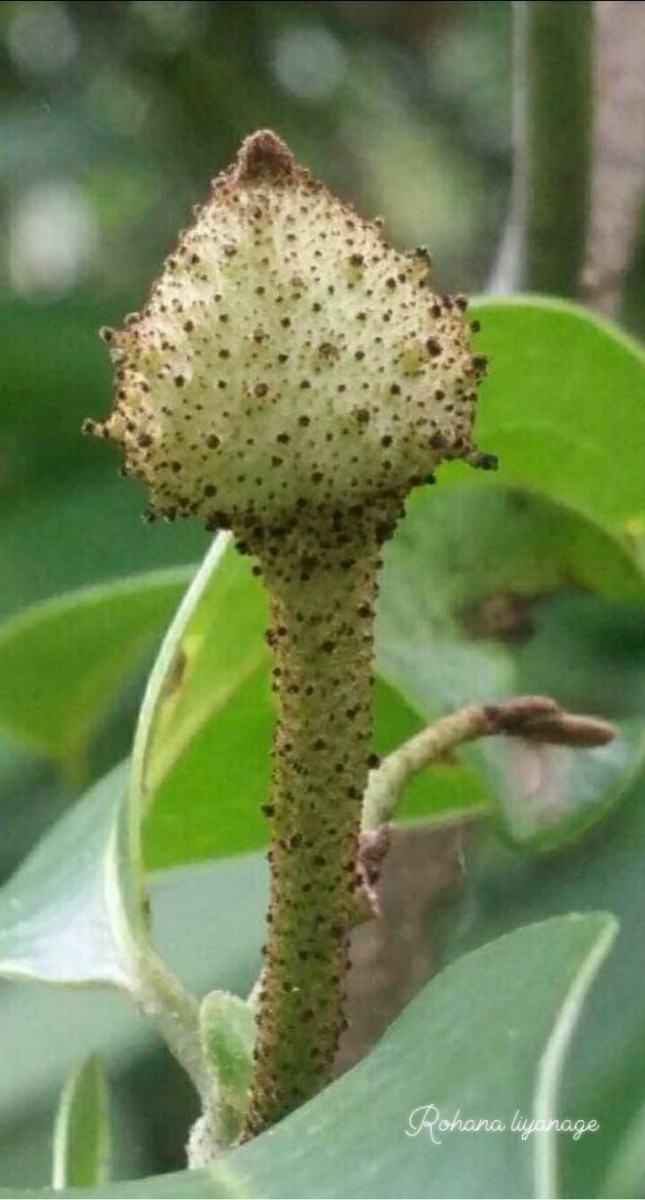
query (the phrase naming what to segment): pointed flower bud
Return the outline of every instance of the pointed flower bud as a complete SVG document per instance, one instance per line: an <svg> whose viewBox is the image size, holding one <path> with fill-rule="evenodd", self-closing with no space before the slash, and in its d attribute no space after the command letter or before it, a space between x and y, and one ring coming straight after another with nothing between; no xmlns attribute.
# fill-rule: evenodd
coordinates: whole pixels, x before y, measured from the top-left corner
<svg viewBox="0 0 645 1200"><path fill-rule="evenodd" d="M262 986L258 994L256 1059L243 1136L254 1135L314 1093L329 1075L344 1023L344 979L348 964L348 939L365 870L358 854L362 798L368 774L374 615L382 541L392 533L410 489L431 476L442 459L462 457L489 470L496 460L475 450L471 439L477 384L487 364L470 351L465 299L437 295L430 289L427 252L398 253L385 243L379 222L366 222L309 176L275 134L264 131L247 138L235 164L215 181L211 197L169 258L141 313L127 319L123 331L106 334L117 369L117 401L111 416L88 429L121 444L127 472L146 483L153 515L194 515L237 534L239 548L251 552L271 594L273 682L278 712L270 803L264 808L270 822L271 902Z"/></svg>
<svg viewBox="0 0 645 1200"><path fill-rule="evenodd" d="M252 521L274 525L304 506L329 509L373 502L385 493L401 498L429 476L442 458L477 458L471 439L477 384L486 360L471 353L463 299L437 295L430 289L427 252L400 254L384 242L380 222L366 222L297 164L287 146L271 132L260 131L246 140L234 165L213 181L212 194L167 261L141 313L128 317L121 332L104 331L116 365L117 398L114 410L104 423L87 422L88 431L116 440L123 447L126 473L141 479L149 490L152 515L198 515L211 525L242 529Z"/></svg>

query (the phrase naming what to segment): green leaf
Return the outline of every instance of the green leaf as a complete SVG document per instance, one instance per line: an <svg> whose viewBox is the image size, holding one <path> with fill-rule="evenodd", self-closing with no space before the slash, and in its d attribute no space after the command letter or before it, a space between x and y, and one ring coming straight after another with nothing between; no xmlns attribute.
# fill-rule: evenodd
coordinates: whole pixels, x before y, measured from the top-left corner
<svg viewBox="0 0 645 1200"><path fill-rule="evenodd" d="M134 931L143 928L145 917L136 868L126 852L125 821L126 768L121 766L100 782L53 827L0 892L0 974L13 978L27 978L58 983L104 983L128 989L135 979Z"/></svg>
<svg viewBox="0 0 645 1200"><path fill-rule="evenodd" d="M628 615L634 627L641 627L645 612L645 585L640 567L619 539L570 508L514 487L488 487L488 480L428 491L411 503L405 520L387 549L377 623L377 667L381 677L428 720L474 700L493 701L519 693L545 691L564 705L581 703L602 715L622 721L619 737L608 747L584 752L561 748L534 749L515 739L493 739L468 751L467 760L480 769L507 830L514 839L547 847L598 819L623 794L644 761L645 743L641 701L645 684L645 656L640 655L641 685L618 690L602 682L612 678L616 638L604 653L611 662L600 664L601 650L585 648L586 680L579 663L574 681L562 667L579 650L581 617L611 634L612 623ZM564 624L561 609L576 607L576 619ZM631 649L632 666L639 654Z"/></svg>
<svg viewBox="0 0 645 1200"><path fill-rule="evenodd" d="M120 1100L113 1113L116 1128L114 1154L115 1175L120 1178L149 1172L151 1143L156 1139L160 1122L167 1120L168 1106L178 1105L183 1124L175 1139L181 1143L194 1115L194 1095L179 1067L172 1062L150 1021L144 1020L129 1000L112 987L35 987L23 970L23 978L6 982L0 988L0 1044L3 1050L0 1076L0 1142L3 1148L0 1184L49 1179L51 1163L51 1114L57 1102L61 1082L78 1061L92 1051L100 1054ZM268 899L268 867L262 855L240 857L157 874L148 881L156 944L173 971L199 996L218 986L239 995L247 995L260 970L265 911ZM19 1133L28 1144L30 1121L46 1126L46 1160L31 1152L20 1172L14 1158ZM145 1089L144 1112L140 1112L143 1061L155 1054L155 1070ZM82 932L77 926L80 954L87 955L83 938L106 933L100 927L93 932L88 922ZM74 914L74 878L67 858L70 924ZM176 1096L159 1094L159 1071L176 1087ZM64 983L65 961L61 961L58 978L50 968L45 981ZM134 1096L123 1096L123 1077L129 1077ZM39 930L41 940L49 935L45 913ZM128 1128L133 1102L138 1112L136 1124ZM213 919L216 913L227 913L226 920ZM82 842L72 853L82 852Z"/></svg>
<svg viewBox="0 0 645 1200"><path fill-rule="evenodd" d="M62 1093L55 1123L53 1162L53 1187L58 1188L72 1187L87 1188L101 1184L108 1178L110 1147L109 1108L107 1085L101 1062L96 1056L90 1056L69 1076Z"/></svg>
<svg viewBox="0 0 645 1200"><path fill-rule="evenodd" d="M549 857L535 860L498 843L491 834L478 838L466 864L468 918L449 928L444 944L449 958L456 958L500 935L575 906L580 911L610 910L616 914L622 931L612 955L611 969L603 973L590 998L574 1042L564 1078L561 1111L586 1120L597 1119L601 1129L590 1138L563 1143L563 1196L597 1196L599 1183L610 1171L617 1155L616 1172L624 1151L635 1169L638 1164L630 1150L630 1127L635 1130L645 1095L645 957L643 953L643 913L645 909L645 776L641 776L618 809L585 839ZM635 1194L628 1191L609 1190L608 1196Z"/></svg>
<svg viewBox="0 0 645 1200"><path fill-rule="evenodd" d="M144 807L148 807L152 796L207 718L224 707L239 687L254 674L268 651L261 635L266 624L268 604L264 590L253 578L245 560L233 551L229 536L221 536L216 539L189 588L167 634L148 684L134 745L132 787L141 796Z"/></svg>
<svg viewBox="0 0 645 1200"><path fill-rule="evenodd" d="M405 1137L412 1112L432 1104L449 1120L460 1109L463 1117L496 1119L509 1126L517 1110L530 1119L549 1121L554 1115L562 1062L589 986L613 939L616 925L610 917L572 917L524 929L461 960L431 983L404 1013L362 1064L268 1135L228 1158L221 1178L236 1178L265 1196L332 1195L372 1196L377 1186L385 1195L478 1196L557 1195L555 1136L547 1134L523 1141L510 1131L480 1136L447 1134L441 1146L435 1146L423 1128L417 1137Z"/></svg>
<svg viewBox="0 0 645 1200"><path fill-rule="evenodd" d="M127 786L131 771L124 763L92 788L50 831L0 892L0 973L12 977L27 977L62 983L105 982L138 994L143 986L142 969L152 965L147 947L147 915L140 850L141 790ZM210 580L220 563L226 543L218 541L202 569ZM152 675L151 688L159 676L167 689L163 652L158 664L160 675ZM141 721L146 722L151 710L144 704ZM158 577L150 591L158 591Z"/></svg>
<svg viewBox="0 0 645 1200"><path fill-rule="evenodd" d="M620 1140L607 1175L600 1188L598 1194L603 1197L641 1197L645 1189L645 1106L638 1111Z"/></svg>
<svg viewBox="0 0 645 1200"><path fill-rule="evenodd" d="M148 797L145 786L136 786L155 762L145 730L165 716L164 703L174 701L166 666L174 661L174 639L206 578L210 585L225 559L226 539L217 540L188 594L161 652L142 711L139 738L135 746L134 772L123 765L101 781L53 827L0 893L0 973L12 977L32 978L61 983L106 982L134 994L150 1010L156 1006L155 990L171 988L171 1004L184 1006L198 1058L198 1013L164 973L148 944L148 923L140 849L141 810ZM239 560L228 557L233 579ZM186 642L190 678L191 637ZM225 639L220 650L225 663L228 651ZM214 603L214 613L221 620L222 609ZM215 638L212 651L216 654L220 642ZM133 773L135 786L126 786Z"/></svg>
<svg viewBox="0 0 645 1200"><path fill-rule="evenodd" d="M254 804L250 780L265 796L268 783L268 747L274 715L268 692L268 651L263 635L269 617L266 592L252 574L248 562L235 552L229 537L217 538L195 577L167 633L146 690L134 743L131 783L133 802L145 819L143 832L146 863L153 868L261 846L266 838L265 824Z"/></svg>
<svg viewBox="0 0 645 1200"><path fill-rule="evenodd" d="M550 1121L555 1117L560 1075L570 1039L596 971L606 955L615 932L614 919L601 914L559 917L496 941L448 968L419 995L365 1060L306 1105L253 1142L223 1156L212 1168L116 1185L90 1192L90 1196L257 1197L370 1197L375 1196L480 1197L553 1196L558 1194L558 1150L567 1135L537 1132L524 1140L509 1128L517 1111L526 1120ZM497 1133L438 1132L420 1126L426 1109L428 1122L434 1118L434 1105L444 1119L497 1120L509 1127Z"/></svg>
<svg viewBox="0 0 645 1200"><path fill-rule="evenodd" d="M381 675L397 689L417 711L430 715L435 710L497 695L514 685L516 649L527 646L539 614L539 603L566 589L590 592L607 601L644 601L645 581L638 565L617 539L567 507L513 487L488 487L488 479L481 483L464 480L458 488L425 489L409 505L405 519L387 547L377 621L377 662Z"/></svg>
<svg viewBox="0 0 645 1200"><path fill-rule="evenodd" d="M478 443L500 457L499 481L520 483L570 505L614 529L645 512L645 479L639 454L633 449L645 443L645 355L642 348L615 326L577 306L553 299L523 298L481 300L473 308L483 327L478 341L490 361L490 376L482 385L477 423Z"/></svg>
<svg viewBox="0 0 645 1200"><path fill-rule="evenodd" d="M127 772L121 767L99 783L42 841L0 893L0 974L63 983L108 983L128 993L158 1026L201 1094L206 1095L211 1087L208 1063L200 1041L198 1004L154 953L148 938L148 917L140 850L140 821L146 794L140 787L125 787ZM157 716L156 698L169 696L163 650L142 711L142 727ZM138 780L136 766L145 773L149 760L146 740L135 745L134 778ZM209 581L220 562L226 543L219 541L203 569ZM164 643L165 652L173 654L172 638ZM189 591L183 606L190 605L193 592ZM155 691L157 677L161 679L161 692ZM194 587L201 587L199 573Z"/></svg>
<svg viewBox="0 0 645 1200"><path fill-rule="evenodd" d="M0 725L34 749L53 757L78 775L89 742L110 709L126 675L134 670L154 637L160 634L193 573L183 567L87 588L35 606L0 627Z"/></svg>
<svg viewBox="0 0 645 1200"><path fill-rule="evenodd" d="M107 983L128 994L157 1026L201 1095L209 1088L208 1065L200 1042L198 1004L157 956L149 940L148 911L140 856L139 815L125 786L127 772L121 766L103 780L50 831L0 892L0 975L63 984Z"/></svg>
<svg viewBox="0 0 645 1200"><path fill-rule="evenodd" d="M203 1000L200 1011L200 1023L202 1035L210 1058L218 1067L218 1079L223 1090L231 1101L244 1100L250 1084L253 1064L252 1055L256 1031L251 1005L239 997L222 991L215 991L208 994Z"/></svg>

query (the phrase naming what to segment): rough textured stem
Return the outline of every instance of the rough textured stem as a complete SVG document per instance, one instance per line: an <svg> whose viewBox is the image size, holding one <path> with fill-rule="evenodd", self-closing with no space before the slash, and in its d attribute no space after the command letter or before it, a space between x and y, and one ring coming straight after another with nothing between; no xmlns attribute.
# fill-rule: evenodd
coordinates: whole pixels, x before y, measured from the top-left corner
<svg viewBox="0 0 645 1200"><path fill-rule="evenodd" d="M589 220L593 121L593 2L586 0L515 0L514 167L511 219L495 285L503 290L523 289L569 297L579 296Z"/></svg>
<svg viewBox="0 0 645 1200"><path fill-rule="evenodd" d="M276 570L268 581L273 595L273 617L269 638L275 654L274 678L279 714L274 747L273 791L266 809L271 828L272 889L264 972L258 998L256 1066L246 1133L248 1137L276 1121L316 1092L328 1079L342 1030L348 941L354 893L360 882L357 872L357 848L362 798L367 779L370 725L373 607L379 556L375 543L355 561L351 555L304 580Z"/></svg>

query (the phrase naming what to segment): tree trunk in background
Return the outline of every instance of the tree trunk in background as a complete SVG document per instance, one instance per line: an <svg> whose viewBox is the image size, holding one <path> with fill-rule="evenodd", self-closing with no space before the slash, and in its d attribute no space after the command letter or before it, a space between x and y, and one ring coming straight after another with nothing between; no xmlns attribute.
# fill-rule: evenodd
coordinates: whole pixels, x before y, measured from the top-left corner
<svg viewBox="0 0 645 1200"><path fill-rule="evenodd" d="M522 290L573 298L580 295L588 226L591 179L593 111L593 28L594 8L592 0L514 0L513 175L511 213L490 290L506 292Z"/></svg>
<svg viewBox="0 0 645 1200"><path fill-rule="evenodd" d="M624 0L599 0L596 6L596 56L595 73L596 111L589 236L584 277L585 297L590 305L607 316L618 314L625 279L635 251L645 189L645 4Z"/></svg>
<svg viewBox="0 0 645 1200"><path fill-rule="evenodd" d="M460 895L462 879L462 852L473 825L466 822L439 830L416 828L396 832L385 862L379 889L382 915L358 927L352 935L351 957L353 964L348 983L348 1012L350 1025L342 1040L336 1063L337 1073L346 1070L363 1057L408 1002L440 968L442 939L441 914L447 914Z"/></svg>

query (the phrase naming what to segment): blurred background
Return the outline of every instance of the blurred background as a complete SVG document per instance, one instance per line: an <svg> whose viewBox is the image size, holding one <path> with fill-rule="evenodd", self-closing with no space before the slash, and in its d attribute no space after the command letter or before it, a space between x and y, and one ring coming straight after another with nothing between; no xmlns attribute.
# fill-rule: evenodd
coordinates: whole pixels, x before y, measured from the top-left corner
<svg viewBox="0 0 645 1200"><path fill-rule="evenodd" d="M506 0L251 2L247 0L5 0L0 9L0 616L78 585L172 563L194 563L207 546L200 528L146 526L138 519L144 501L136 486L119 481L117 456L107 447L81 440L82 418L103 416L111 401L110 365L96 330L138 307L153 276L215 174L230 161L246 133L268 125L285 137L303 163L368 215L382 214L396 245L430 245L442 288L474 293L485 289L495 264L509 208L511 173L511 4ZM0 1040L26 1037L33 1063L18 1055L0 1080L0 1180L4 1186L48 1180L52 1112L57 1088L76 1055L73 1024L83 1044L119 1028L119 1123L128 1129L116 1174L168 1169L181 1163L182 1124L163 1106L190 1108L189 1091L164 1054L150 1047L115 1000L66 997L15 985L0 988ZM0 877L6 877L69 800L52 768L0 741ZM96 754L95 771L126 747L141 676L137 677ZM633 332L644 330L641 246L630 274L624 313ZM229 986L245 987L244 971L232 973Z"/></svg>

